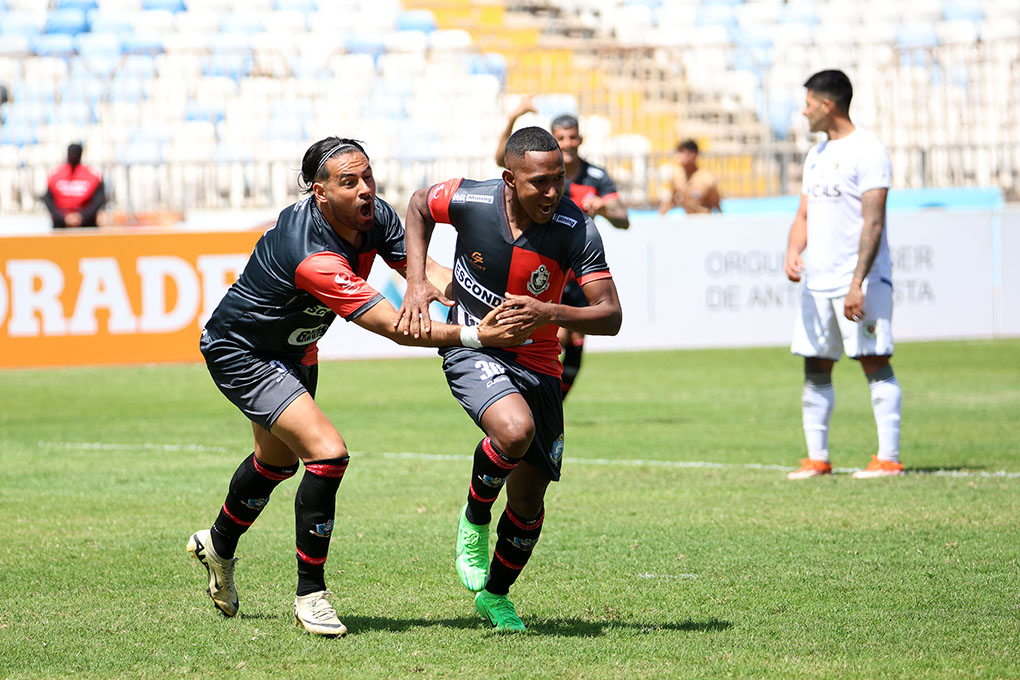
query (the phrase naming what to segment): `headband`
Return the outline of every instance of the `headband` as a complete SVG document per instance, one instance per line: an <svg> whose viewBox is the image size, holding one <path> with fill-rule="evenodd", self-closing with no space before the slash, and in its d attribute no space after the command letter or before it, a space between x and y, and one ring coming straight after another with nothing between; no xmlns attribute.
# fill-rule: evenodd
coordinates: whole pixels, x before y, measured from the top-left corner
<svg viewBox="0 0 1020 680"><path fill-rule="evenodd" d="M312 176L312 182L318 176L328 159L340 151L346 149L358 151L364 153L359 147L348 142L341 142L324 155L321 160Z"/></svg>

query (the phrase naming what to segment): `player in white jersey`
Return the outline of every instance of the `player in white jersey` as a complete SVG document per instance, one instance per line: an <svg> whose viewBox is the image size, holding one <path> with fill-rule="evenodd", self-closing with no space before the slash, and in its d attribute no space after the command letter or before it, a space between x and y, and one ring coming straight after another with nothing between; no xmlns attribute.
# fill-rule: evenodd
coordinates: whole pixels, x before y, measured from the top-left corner
<svg viewBox="0 0 1020 680"><path fill-rule="evenodd" d="M802 303L790 351L805 358L805 381L802 398L803 425L808 452L799 469L788 474L790 479L803 479L831 473L827 433L835 399L830 373L843 352L860 362L869 383L874 415L878 432L878 450L867 467L854 473L855 479L903 475L903 465L898 461L902 394L889 361L894 349L891 328L892 304L891 262L885 232L885 203L891 180L891 162L886 148L873 136L855 128L848 114L853 86L842 71L831 70L818 72L805 82L807 90L804 112L812 132L826 132L827 139L811 149L805 159L801 202L790 232L784 268L790 281L803 281Z"/></svg>

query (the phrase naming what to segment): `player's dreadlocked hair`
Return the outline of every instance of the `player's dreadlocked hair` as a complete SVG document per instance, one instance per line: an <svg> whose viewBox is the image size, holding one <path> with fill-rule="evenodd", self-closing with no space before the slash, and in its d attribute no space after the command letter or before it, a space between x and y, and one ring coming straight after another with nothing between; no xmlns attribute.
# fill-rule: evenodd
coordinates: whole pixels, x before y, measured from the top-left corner
<svg viewBox="0 0 1020 680"><path fill-rule="evenodd" d="M367 160L368 155L359 140L331 136L317 142L307 149L304 155L301 166L301 176L299 180L299 185L304 193L311 193L313 183L327 179L329 175L326 165L327 159L349 152L358 152L364 155Z"/></svg>
<svg viewBox="0 0 1020 680"><path fill-rule="evenodd" d="M522 128L511 135L505 146L504 155L507 162L511 159L522 159L527 151L537 151L542 152L559 150L559 146L555 138L547 131L540 127L532 126Z"/></svg>
<svg viewBox="0 0 1020 680"><path fill-rule="evenodd" d="M843 112L848 112L853 93L853 89L849 79L841 70L825 70L814 74L804 83L804 87L819 95L832 100L835 105Z"/></svg>

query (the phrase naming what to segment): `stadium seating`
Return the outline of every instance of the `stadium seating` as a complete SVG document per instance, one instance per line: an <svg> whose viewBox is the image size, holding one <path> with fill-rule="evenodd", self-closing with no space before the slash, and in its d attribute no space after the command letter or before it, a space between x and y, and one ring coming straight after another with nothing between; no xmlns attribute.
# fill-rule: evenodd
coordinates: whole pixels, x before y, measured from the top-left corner
<svg viewBox="0 0 1020 680"><path fill-rule="evenodd" d="M654 200L655 180L640 179L655 163L632 161L634 148L662 159L681 136L706 142L706 151L741 159L768 147L797 158L811 141L801 121L802 83L813 69L841 65L855 81L854 119L904 148L903 166L917 166L925 145L972 144L976 150L945 181L1019 183L1016 155L997 151L1020 138L1020 117L1006 95L1016 91L1020 4L1014 0L863 0L857 3L830 0L536 0L526 3L480 3L461 0L171 0L0 0L0 80L13 99L1 109L0 163L48 153L74 131L89 144L88 156L127 166L206 162L231 164L208 195L256 200L253 187L264 181L271 196L281 191L247 164L290 162L318 135L341 133L364 137L380 164L380 179L422 177L424 164L461 155L491 172L491 146L517 96L542 91L538 124L565 110L581 113L587 154L619 155L621 172L635 179L629 199ZM143 191L128 167L119 171L136 198ZM980 174L982 152L997 174ZM38 208L21 203L0 208L18 211ZM902 181L921 181L910 171Z"/></svg>

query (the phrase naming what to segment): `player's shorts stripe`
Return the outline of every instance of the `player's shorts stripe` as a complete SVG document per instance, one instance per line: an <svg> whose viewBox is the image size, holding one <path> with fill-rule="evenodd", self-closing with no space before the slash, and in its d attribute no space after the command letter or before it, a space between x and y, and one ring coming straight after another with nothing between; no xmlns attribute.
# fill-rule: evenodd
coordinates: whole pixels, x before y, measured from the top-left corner
<svg viewBox="0 0 1020 680"><path fill-rule="evenodd" d="M494 551L494 557L500 561L503 565L509 569L517 571L521 571L524 567L524 565L520 565L507 561L503 556L498 553L498 551Z"/></svg>
<svg viewBox="0 0 1020 680"><path fill-rule="evenodd" d="M306 464L305 469L313 474L317 476L331 478L342 478L347 468L347 460L341 464Z"/></svg>
<svg viewBox="0 0 1020 680"><path fill-rule="evenodd" d="M246 521L242 520L232 513L230 512L225 503L222 509L225 514L234 522L239 525L247 527L252 525L254 521Z"/></svg>
<svg viewBox="0 0 1020 680"><path fill-rule="evenodd" d="M529 522L524 520L511 511L508 506L506 509L506 515L514 525L523 530L534 530L540 527L544 520L544 512L537 518Z"/></svg>
<svg viewBox="0 0 1020 680"><path fill-rule="evenodd" d="M492 445L489 437L484 437L482 444L483 450L491 461L500 468L506 470L513 470L516 466L516 462L509 459L497 451Z"/></svg>
<svg viewBox="0 0 1020 680"><path fill-rule="evenodd" d="M275 481L283 481L290 478L295 473L281 473L273 471L260 464L257 458L254 458L254 464L256 469L259 474L268 479Z"/></svg>
<svg viewBox="0 0 1020 680"><path fill-rule="evenodd" d="M322 565L327 561L327 557L315 558L309 556L304 553L298 548L296 548L296 551L298 558L307 563L315 566Z"/></svg>

